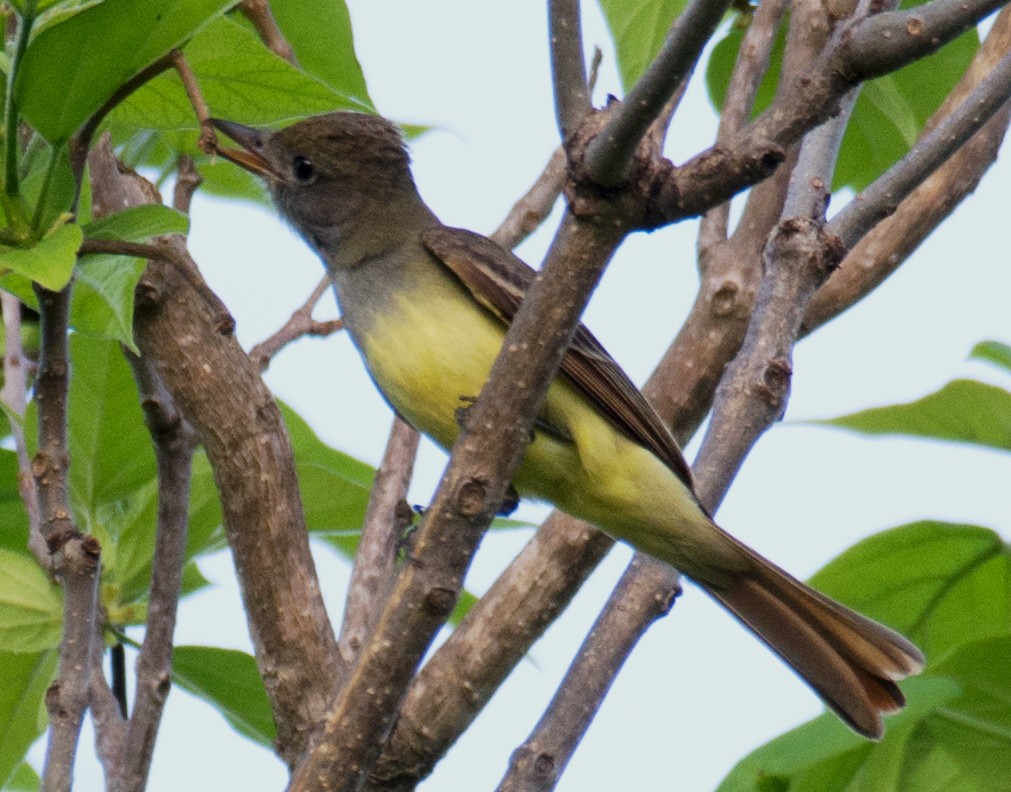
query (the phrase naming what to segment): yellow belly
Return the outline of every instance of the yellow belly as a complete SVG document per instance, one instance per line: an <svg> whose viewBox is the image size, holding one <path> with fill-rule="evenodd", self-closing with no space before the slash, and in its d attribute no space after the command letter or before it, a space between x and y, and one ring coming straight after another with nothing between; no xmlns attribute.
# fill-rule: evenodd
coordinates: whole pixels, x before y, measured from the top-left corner
<svg viewBox="0 0 1011 792"><path fill-rule="evenodd" d="M537 430L512 481L520 495L548 502L698 577L706 571L698 567L698 561L723 555L727 550L683 483L654 454L621 434L565 379L558 379L550 386L541 416L571 441ZM359 339L370 372L387 399L404 418L448 450L458 435L457 409L468 406L479 395L505 335L500 322L451 289L437 289L423 299L400 300L384 320L373 325L367 338Z"/></svg>

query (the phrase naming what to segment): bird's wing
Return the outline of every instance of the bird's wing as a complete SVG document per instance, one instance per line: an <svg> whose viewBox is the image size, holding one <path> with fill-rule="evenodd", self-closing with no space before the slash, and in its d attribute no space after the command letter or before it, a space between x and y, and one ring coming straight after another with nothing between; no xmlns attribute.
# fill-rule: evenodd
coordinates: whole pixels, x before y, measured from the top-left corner
<svg viewBox="0 0 1011 792"><path fill-rule="evenodd" d="M562 361L561 371L618 430L656 455L691 489L691 472L674 438L659 417L625 373L584 325L580 324ZM478 302L506 324L510 324L526 292L537 273L516 256L484 237L466 230L442 227L426 230L421 237L426 248L458 278Z"/></svg>

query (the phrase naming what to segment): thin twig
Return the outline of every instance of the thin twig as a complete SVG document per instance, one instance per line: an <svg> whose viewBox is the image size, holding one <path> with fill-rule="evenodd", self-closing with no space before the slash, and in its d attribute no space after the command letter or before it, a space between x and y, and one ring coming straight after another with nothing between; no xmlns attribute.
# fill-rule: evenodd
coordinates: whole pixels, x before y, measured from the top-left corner
<svg viewBox="0 0 1011 792"><path fill-rule="evenodd" d="M198 142L198 146L204 151L213 151L216 145L216 134L210 123L210 113L209 108L200 90L199 85L181 50L175 49L170 53L172 64L179 76L185 91L200 125L201 130Z"/></svg>
<svg viewBox="0 0 1011 792"><path fill-rule="evenodd" d="M186 554L191 463L196 441L195 433L179 412L152 363L125 350L133 373L155 451L158 473L158 504L156 537L144 640L136 664L136 687L134 709L127 726L124 742L119 783L112 786L114 792L141 792L145 789L163 708L169 691L174 629Z"/></svg>
<svg viewBox="0 0 1011 792"><path fill-rule="evenodd" d="M338 638L338 648L345 668L341 677L354 665L384 606L396 576L396 556L406 527L414 514L405 501L419 442L419 432L399 418L395 417L384 456L376 475L364 521L346 598L343 623Z"/></svg>
<svg viewBox="0 0 1011 792"><path fill-rule="evenodd" d="M583 644L541 719L528 738L513 754L506 774L497 788L498 792L548 792L553 789L617 675L644 631L627 629L627 623L651 623L668 612L680 591L675 573L673 588L654 587L652 577L666 578L672 570L665 564L641 553L636 553ZM649 596L642 596L641 590L647 591Z"/></svg>
<svg viewBox="0 0 1011 792"><path fill-rule="evenodd" d="M724 100L717 132L717 145L724 144L738 134L750 117L760 84L768 68L775 39L786 5L786 0L768 0L759 4L753 14L748 28L743 37ZM705 213L701 219L699 234L699 249L703 251L718 243L726 240L729 226L730 203L726 202Z"/></svg>
<svg viewBox="0 0 1011 792"><path fill-rule="evenodd" d="M285 324L272 335L252 348L249 353L250 358L261 372L266 370L274 356L288 344L304 336L325 337L343 329L343 319L319 321L312 318L312 311L330 286L329 276L324 276L319 282L301 307L295 310Z"/></svg>
<svg viewBox="0 0 1011 792"><path fill-rule="evenodd" d="M273 16L268 0L242 0L239 9L253 25L264 44L276 54L290 63L297 66L297 59L291 46L279 28Z"/></svg>
<svg viewBox="0 0 1011 792"><path fill-rule="evenodd" d="M202 183L202 177L195 167L192 157L183 153L179 158L176 171L176 179L173 192L173 207L179 211L188 214L194 193Z"/></svg>
<svg viewBox="0 0 1011 792"><path fill-rule="evenodd" d="M547 218L561 193L566 174L567 163L564 149L560 147L554 151L540 176L527 192L513 206L499 227L490 235L491 239L507 249L514 248L530 235Z"/></svg>
<svg viewBox="0 0 1011 792"><path fill-rule="evenodd" d="M25 414L27 395L27 360L24 355L21 337L21 304L18 298L7 292L0 292L0 305L2 309L5 340L4 365L3 369L4 381L0 395L0 399L17 419L9 422L18 464L18 488L28 516L29 529L28 548L44 570L51 571L52 560L41 532L37 494L25 437L22 421Z"/></svg>
<svg viewBox="0 0 1011 792"><path fill-rule="evenodd" d="M636 148L648 128L660 114L670 98L691 72L702 50L729 6L729 0L693 0L675 22L665 40L660 52L634 86L604 129L591 144L587 152L585 164L590 177L599 184L613 187L626 177Z"/></svg>
<svg viewBox="0 0 1011 792"><path fill-rule="evenodd" d="M557 123L563 142L571 135L591 110L590 98L584 62L579 0L550 0L548 5L550 38L550 50Z"/></svg>

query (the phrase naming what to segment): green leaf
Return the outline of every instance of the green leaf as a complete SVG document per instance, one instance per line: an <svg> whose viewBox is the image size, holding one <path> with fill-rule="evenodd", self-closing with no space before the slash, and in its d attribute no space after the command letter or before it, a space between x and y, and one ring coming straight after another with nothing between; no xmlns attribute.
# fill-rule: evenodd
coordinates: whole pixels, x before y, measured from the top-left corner
<svg viewBox="0 0 1011 792"><path fill-rule="evenodd" d="M70 165L66 146L59 146L56 150L38 140L30 147L19 165L23 174L20 181L20 191L27 205L32 207L33 221L38 218L36 227L39 232L59 224L61 217L69 213L76 190L76 185ZM39 208L40 201L44 206Z"/></svg>
<svg viewBox="0 0 1011 792"><path fill-rule="evenodd" d="M28 788L23 785L31 780L31 775L26 774L23 762L25 754L45 728L44 696L57 667L58 653L54 648L38 653L14 653L0 652L0 789L9 790Z"/></svg>
<svg viewBox="0 0 1011 792"><path fill-rule="evenodd" d="M70 469L71 492L76 506L93 515L98 503L129 495L156 476L155 462L149 434L144 424L135 382L118 344L74 334L69 341L74 375L71 382L68 412L70 452L74 463Z"/></svg>
<svg viewBox="0 0 1011 792"><path fill-rule="evenodd" d="M276 3L271 6L271 11L285 39L291 46L301 68L350 97L354 97L371 106L363 72L355 54L351 22L346 5L342 0L303 0L298 3Z"/></svg>
<svg viewBox="0 0 1011 792"><path fill-rule="evenodd" d="M38 283L52 291L60 291L70 280L82 239L81 227L70 222L59 227L30 248L15 248L0 246L0 270L8 270Z"/></svg>
<svg viewBox="0 0 1011 792"><path fill-rule="evenodd" d="M68 441L72 464L69 471L71 500L78 517L86 530L91 530L97 505L101 502L125 497L156 476L156 467L149 434L144 424L134 380L118 343L74 333L70 338L70 354L74 374L71 379L68 408ZM26 412L26 436L31 446L36 435L37 406L33 401Z"/></svg>
<svg viewBox="0 0 1011 792"><path fill-rule="evenodd" d="M362 525L375 473L373 468L323 443L304 420L288 406L279 402L294 452L308 529L333 545L345 555L353 556L358 534Z"/></svg>
<svg viewBox="0 0 1011 792"><path fill-rule="evenodd" d="M717 792L768 792L773 789L794 792L886 792L905 789L926 792L924 787L896 785L895 774L918 759L913 740L926 718L959 697L960 686L947 678L915 678L902 684L909 703L907 708L889 719L885 738L880 743L871 743L851 732L834 715L826 713L764 745L739 762L718 788Z"/></svg>
<svg viewBox="0 0 1011 792"><path fill-rule="evenodd" d="M240 651L198 646L182 646L174 648L172 677L179 686L215 707L237 732L271 749L276 735L271 709L253 656Z"/></svg>
<svg viewBox="0 0 1011 792"><path fill-rule="evenodd" d="M163 204L153 203L128 208L119 212L91 222L83 227L84 237L94 239L114 239L126 241L139 242L155 236L174 234L187 234L189 229L189 219L187 215Z"/></svg>
<svg viewBox="0 0 1011 792"><path fill-rule="evenodd" d="M28 518L17 483L19 474L17 457L14 451L0 448L0 527L0 547L21 553L27 545L28 533Z"/></svg>
<svg viewBox="0 0 1011 792"><path fill-rule="evenodd" d="M933 438L975 444L1007 451L1011 449L1011 393L1001 388L973 380L954 380L936 392L911 403L870 409L844 416L815 422L869 434L898 434Z"/></svg>
<svg viewBox="0 0 1011 792"><path fill-rule="evenodd" d="M39 792L41 783L38 773L27 762L22 762L15 769L4 785L0 786L5 792Z"/></svg>
<svg viewBox="0 0 1011 792"><path fill-rule="evenodd" d="M132 331L135 289L147 265L143 259L101 254L84 256L77 269L71 307L71 325L80 332L103 339L110 339L124 344L136 354L140 354L134 342Z"/></svg>
<svg viewBox="0 0 1011 792"><path fill-rule="evenodd" d="M995 341L985 341L980 343L975 346L970 354L971 358L988 361L1011 371L1011 346Z"/></svg>
<svg viewBox="0 0 1011 792"><path fill-rule="evenodd" d="M338 109L369 109L355 99L293 66L267 49L254 33L230 19L222 18L216 20L192 39L183 50L214 116L256 125L275 125ZM119 105L111 117L116 123L133 129L156 130L176 135L167 139L172 149L195 151L197 122L186 94L175 75L165 74L152 80ZM179 130L194 130L185 136L179 135Z"/></svg>
<svg viewBox="0 0 1011 792"><path fill-rule="evenodd" d="M751 21L751 14L738 14L726 35L713 48L706 69L706 87L711 103L718 109L722 109L728 88L731 75L746 31ZM777 31L766 72L763 76L757 92L751 117L757 116L773 102L783 59L786 38L785 29L781 26Z"/></svg>
<svg viewBox="0 0 1011 792"><path fill-rule="evenodd" d="M57 585L51 582L35 561L28 554L0 549L0 652L38 652L55 646L60 642L63 604L61 591Z"/></svg>
<svg viewBox="0 0 1011 792"><path fill-rule="evenodd" d="M687 4L685 0L600 0L600 5L611 33L614 44L623 86L626 92L633 86L659 51L671 25Z"/></svg>
<svg viewBox="0 0 1011 792"><path fill-rule="evenodd" d="M232 5L231 0L106 0L45 29L35 37L26 51L15 85L15 95L22 113L31 125L52 143L64 141L80 126L130 78L174 48L179 46L214 17Z"/></svg>
<svg viewBox="0 0 1011 792"><path fill-rule="evenodd" d="M961 686L962 694L957 700L945 706L929 723L930 736L935 744L943 747L947 767L956 775L972 781L978 790L995 790L1006 788L1011 777L1011 675L1008 670L1011 659L1011 634L967 643L930 672L934 675L951 678ZM913 784L909 789L919 789Z"/></svg>
<svg viewBox="0 0 1011 792"><path fill-rule="evenodd" d="M921 521L882 532L851 547L811 578L810 583L819 590L900 631L916 642L932 661L968 640L1011 632L1011 602L1005 593L1011 589L1011 550L996 532L976 526L929 521Z"/></svg>
<svg viewBox="0 0 1011 792"><path fill-rule="evenodd" d="M847 186L857 190L863 189L907 153L927 121L945 99L970 64L979 46L978 34L972 29L927 57L912 63L893 73L866 83L860 93L842 141L833 186L835 191ZM903 3L904 8L918 3Z"/></svg>

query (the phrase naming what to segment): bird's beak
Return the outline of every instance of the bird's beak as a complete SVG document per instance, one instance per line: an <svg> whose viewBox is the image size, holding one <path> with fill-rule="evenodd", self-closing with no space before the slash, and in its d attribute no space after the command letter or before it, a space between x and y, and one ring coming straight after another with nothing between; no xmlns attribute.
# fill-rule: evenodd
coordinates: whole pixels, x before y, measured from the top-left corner
<svg viewBox="0 0 1011 792"><path fill-rule="evenodd" d="M280 178L277 173L262 153L265 144L267 133L260 130L233 122L211 118L209 123L240 145L241 149L224 148L219 146L215 146L216 152L231 161L256 175L267 178Z"/></svg>

